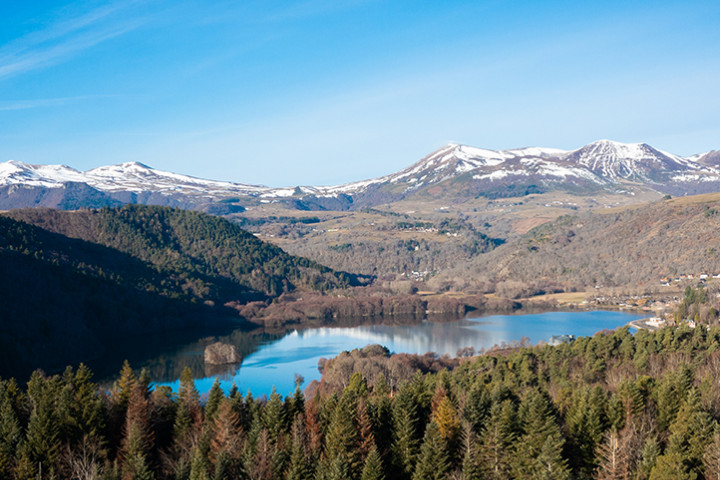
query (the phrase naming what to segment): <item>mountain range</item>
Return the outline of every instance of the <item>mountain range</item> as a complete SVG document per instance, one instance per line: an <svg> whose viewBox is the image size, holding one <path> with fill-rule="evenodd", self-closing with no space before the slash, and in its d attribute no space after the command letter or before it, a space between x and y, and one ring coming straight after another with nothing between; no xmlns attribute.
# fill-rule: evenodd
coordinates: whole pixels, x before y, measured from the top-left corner
<svg viewBox="0 0 720 480"><path fill-rule="evenodd" d="M70 209L118 205L132 203L163 205L199 210L222 215L240 212L248 207L265 203L281 203L288 207L301 210L346 210L383 204L414 197L446 198L450 199L479 197L492 198L515 197L558 190L581 195L603 192L632 194L633 188L678 196L720 191L720 150L684 157L662 151L644 143L629 144L600 140L574 150L533 147L505 150L491 150L449 143L402 171L377 178L335 186L302 186L278 188L204 179L158 170L137 162L101 167L83 172L64 165L34 165L13 161L0 164L0 209L39 206Z"/></svg>

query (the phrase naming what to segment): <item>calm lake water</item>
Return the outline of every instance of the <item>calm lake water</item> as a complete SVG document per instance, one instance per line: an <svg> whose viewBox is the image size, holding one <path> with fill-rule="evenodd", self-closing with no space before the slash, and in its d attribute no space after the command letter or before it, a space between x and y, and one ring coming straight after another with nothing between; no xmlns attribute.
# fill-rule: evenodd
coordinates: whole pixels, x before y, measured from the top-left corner
<svg viewBox="0 0 720 480"><path fill-rule="evenodd" d="M604 329L613 329L625 325L630 321L648 316L622 312L594 311L590 312L553 312L517 315L494 315L442 323L424 322L412 325L375 325L344 328L319 328L291 331L284 335L251 335L246 332L232 333L228 336L208 339L188 345L175 352L168 352L157 358L134 367L147 367L157 384L168 385L177 391L179 371L187 365L191 367L196 378L196 386L201 393L207 392L216 378L220 379L223 390L228 391L234 382L243 394L250 390L255 397L270 393L274 386L279 393L286 395L294 390L296 373L305 379L304 385L321 378L317 368L319 359L332 357L343 351L375 344L386 346L392 353L430 353L455 355L458 349L472 346L477 350L515 341L528 337L531 343L546 341L553 335L570 334L577 336L590 336ZM236 344L244 359L240 365L216 367L203 365L203 347L215 340Z"/></svg>

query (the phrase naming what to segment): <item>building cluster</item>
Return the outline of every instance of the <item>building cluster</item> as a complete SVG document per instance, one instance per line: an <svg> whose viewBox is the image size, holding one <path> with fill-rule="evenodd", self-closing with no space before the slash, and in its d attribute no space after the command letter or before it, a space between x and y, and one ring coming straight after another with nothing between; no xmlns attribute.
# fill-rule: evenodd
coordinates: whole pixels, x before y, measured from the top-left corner
<svg viewBox="0 0 720 480"><path fill-rule="evenodd" d="M696 281L700 284L705 284L710 278L720 279L720 273L701 273L699 274L683 274L678 276L672 277L666 276L660 279L661 286L666 287L670 287L674 285L672 284L677 284L688 281Z"/></svg>

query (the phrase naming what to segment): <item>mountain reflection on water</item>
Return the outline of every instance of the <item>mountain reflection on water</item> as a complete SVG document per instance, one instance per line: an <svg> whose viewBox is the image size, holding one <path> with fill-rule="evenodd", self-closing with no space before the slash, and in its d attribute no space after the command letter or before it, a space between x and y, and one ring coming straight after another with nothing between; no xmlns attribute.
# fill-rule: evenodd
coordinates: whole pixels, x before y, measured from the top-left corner
<svg viewBox="0 0 720 480"><path fill-rule="evenodd" d="M396 319L393 324L358 325L338 327L322 327L276 333L237 330L217 335L206 335L173 349L167 349L138 363L132 364L133 368L147 368L154 383L170 385L177 391L179 374L186 365L190 367L196 380L196 386L201 393L207 392L217 377L227 392L234 382L241 392L251 391L256 396L270 393L274 387L283 395L291 393L295 386L295 375L301 375L307 383L320 378L317 366L319 358L332 357L343 351L375 344L386 346L391 352L415 353L422 354L428 352L453 355L460 349L470 347L480 350L505 343L516 342L526 336L532 344L558 334L591 335L604 329L614 329L646 315L618 312L597 311L593 312L554 312L514 315L496 315L455 320L413 322L409 319L404 322ZM240 364L215 366L205 365L203 355L205 346L216 341L235 345L243 359Z"/></svg>

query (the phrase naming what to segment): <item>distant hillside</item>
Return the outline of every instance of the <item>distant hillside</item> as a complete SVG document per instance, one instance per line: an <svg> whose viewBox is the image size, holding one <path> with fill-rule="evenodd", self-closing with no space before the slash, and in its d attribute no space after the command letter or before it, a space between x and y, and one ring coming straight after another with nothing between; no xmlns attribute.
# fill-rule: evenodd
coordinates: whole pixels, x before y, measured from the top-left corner
<svg viewBox="0 0 720 480"><path fill-rule="evenodd" d="M108 341L123 337L200 326L238 316L222 306L226 302L266 299L294 289L320 290L357 284L351 275L334 272L307 259L290 256L277 247L264 243L234 224L209 215L161 207L127 206L122 208L67 212L45 209L12 211L0 217L0 302L0 375L40 366L51 369L102 354Z"/></svg>
<svg viewBox="0 0 720 480"><path fill-rule="evenodd" d="M658 285L663 276L687 273L720 273L720 194L709 194L655 202L642 206L565 216L535 228L526 234L447 273L447 276L472 275L489 277L496 281L516 281L532 284L555 282L578 286L596 286Z"/></svg>
<svg viewBox="0 0 720 480"><path fill-rule="evenodd" d="M320 290L350 286L357 280L351 275L336 272L305 258L291 256L278 247L259 240L238 225L218 217L191 211L155 206L128 205L118 208L105 208L96 210L62 211L50 209L27 209L11 211L7 215L53 232L110 247L154 266L164 274L184 283L182 289L200 299L221 300L256 299L262 296L272 297L297 288Z"/></svg>

